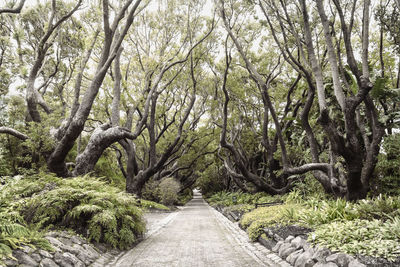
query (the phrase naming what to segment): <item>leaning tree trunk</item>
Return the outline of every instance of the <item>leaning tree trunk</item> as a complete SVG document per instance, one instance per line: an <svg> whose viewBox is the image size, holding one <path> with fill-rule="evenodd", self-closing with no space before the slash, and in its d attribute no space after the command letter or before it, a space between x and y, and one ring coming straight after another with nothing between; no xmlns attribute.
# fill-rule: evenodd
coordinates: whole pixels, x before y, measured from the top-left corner
<svg viewBox="0 0 400 267"><path fill-rule="evenodd" d="M85 149L82 153L77 156L76 160L76 164L73 172L73 176L83 175L93 170L94 167L98 160L101 156L106 148L107 148L112 144L124 138L134 138L131 132L127 129L118 126L112 127L108 124L105 124L96 129L93 133Z"/></svg>
<svg viewBox="0 0 400 267"><path fill-rule="evenodd" d="M126 17L127 17L125 24L120 34L115 34L117 30L120 21L125 16L132 1L127 1L121 10L114 19L114 23L110 27L109 18L109 4L107 0L103 0L103 23L105 36L101 56L93 79L83 98L82 103L79 107L75 115L55 149L49 158L47 162L49 170L60 176L66 176L70 175L65 163L65 158L74 145L76 140L84 129L84 126L103 81L106 74L112 62L117 55L123 40L127 33L133 21L137 9L142 0L136 0L136 1Z"/></svg>

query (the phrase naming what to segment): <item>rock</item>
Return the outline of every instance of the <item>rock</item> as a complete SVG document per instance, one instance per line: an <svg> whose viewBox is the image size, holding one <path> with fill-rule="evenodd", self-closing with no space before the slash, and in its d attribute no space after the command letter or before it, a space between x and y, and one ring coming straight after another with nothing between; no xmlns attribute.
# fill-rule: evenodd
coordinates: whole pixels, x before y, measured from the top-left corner
<svg viewBox="0 0 400 267"><path fill-rule="evenodd" d="M338 265L332 262L324 263L319 262L314 265L312 266L315 267L338 267Z"/></svg>
<svg viewBox="0 0 400 267"><path fill-rule="evenodd" d="M9 267L13 267L18 266L18 261L17 261L13 259L8 259L4 260L4 262L5 266Z"/></svg>
<svg viewBox="0 0 400 267"><path fill-rule="evenodd" d="M309 251L305 251L304 253L300 254L294 264L295 267L305 267L308 262L309 264L311 260L314 264L314 261L312 259L313 255L314 254Z"/></svg>
<svg viewBox="0 0 400 267"><path fill-rule="evenodd" d="M290 246L282 249L282 246L279 252L279 256L284 259L285 259L292 253L296 251L297 250L289 245Z"/></svg>
<svg viewBox="0 0 400 267"><path fill-rule="evenodd" d="M342 253L336 253L331 255L327 257L326 256L326 261L329 262L333 262L340 266L347 267L350 261L354 260L354 258L346 254Z"/></svg>
<svg viewBox="0 0 400 267"><path fill-rule="evenodd" d="M301 253L302 255L303 251L301 248L300 250L298 250L292 253L288 256L287 255L286 261L293 265L294 265L295 262L300 255Z"/></svg>
<svg viewBox="0 0 400 267"><path fill-rule="evenodd" d="M62 237L59 237L58 240L63 244L67 246L71 247L75 244L68 238Z"/></svg>
<svg viewBox="0 0 400 267"><path fill-rule="evenodd" d="M283 241L283 238L276 234L274 234L274 239L278 242L279 241Z"/></svg>
<svg viewBox="0 0 400 267"><path fill-rule="evenodd" d="M295 237L291 235L289 235L285 240L285 242L291 242Z"/></svg>
<svg viewBox="0 0 400 267"><path fill-rule="evenodd" d="M63 247L63 243L61 242L56 238L52 236L46 236L45 238L54 246L59 248Z"/></svg>
<svg viewBox="0 0 400 267"><path fill-rule="evenodd" d="M351 261L350 261L348 265L348 267L366 267L366 265L360 262L356 259L355 259Z"/></svg>
<svg viewBox="0 0 400 267"><path fill-rule="evenodd" d="M32 259L33 259L37 262L39 262L43 259L42 258L38 253L33 253L30 255Z"/></svg>
<svg viewBox="0 0 400 267"><path fill-rule="evenodd" d="M74 254L74 255L78 255L83 249L82 246L81 246L77 244L72 243L72 246L65 244L63 245L62 249L64 252L68 252Z"/></svg>
<svg viewBox="0 0 400 267"><path fill-rule="evenodd" d="M303 239L299 236L298 236L292 240L291 243L292 247L297 248L295 249L303 248L303 247L306 242L307 241Z"/></svg>
<svg viewBox="0 0 400 267"><path fill-rule="evenodd" d="M315 261L321 262L325 262L326 257L327 257L332 253L328 250L330 249L323 248L319 248L314 250L315 251L312 257Z"/></svg>
<svg viewBox="0 0 400 267"><path fill-rule="evenodd" d="M73 236L69 239L74 243L80 245L84 244L85 243L87 242L81 238L77 236Z"/></svg>
<svg viewBox="0 0 400 267"><path fill-rule="evenodd" d="M288 248L292 248L291 247L290 243L287 243L285 242L279 247L279 251L277 252L282 259L281 253Z"/></svg>
<svg viewBox="0 0 400 267"><path fill-rule="evenodd" d="M58 264L63 267L83 267L85 266L83 262L80 260L74 255L68 252L61 253L57 252L54 256L54 261Z"/></svg>
<svg viewBox="0 0 400 267"><path fill-rule="evenodd" d="M38 251L41 256L48 258L53 258L53 255L47 251L43 250L40 250Z"/></svg>
<svg viewBox="0 0 400 267"><path fill-rule="evenodd" d="M314 266L316 262L312 259L309 259L305 262L304 267L313 267Z"/></svg>
<svg viewBox="0 0 400 267"><path fill-rule="evenodd" d="M83 247L87 254L94 258L98 258L100 255L98 251L91 246L87 244L84 244Z"/></svg>
<svg viewBox="0 0 400 267"><path fill-rule="evenodd" d="M34 252L34 249L31 247L24 245L22 246L21 246L20 250L27 254L30 254Z"/></svg>
<svg viewBox="0 0 400 267"><path fill-rule="evenodd" d="M274 233L268 228L264 228L263 231L269 238L273 238L274 237Z"/></svg>
<svg viewBox="0 0 400 267"><path fill-rule="evenodd" d="M284 245L284 242L282 241L281 241L277 242L277 243L272 249L273 252L278 253L280 248L283 243Z"/></svg>
<svg viewBox="0 0 400 267"><path fill-rule="evenodd" d="M58 232L52 231L48 232L45 234L46 239L48 237L58 237L59 236Z"/></svg>
<svg viewBox="0 0 400 267"><path fill-rule="evenodd" d="M39 267L57 267L60 266L56 264L53 260L48 258L45 258L40 262Z"/></svg>
<svg viewBox="0 0 400 267"><path fill-rule="evenodd" d="M77 258L81 260L85 265L89 265L90 264L95 260L100 257L100 254L93 248L90 245L84 244L84 249L79 252L81 253L77 254Z"/></svg>
<svg viewBox="0 0 400 267"><path fill-rule="evenodd" d="M33 266L38 266L38 262L37 262L31 257L27 254L20 250L15 250L14 252L13 250L13 255L18 261L20 265L23 264Z"/></svg>
<svg viewBox="0 0 400 267"><path fill-rule="evenodd" d="M269 238L265 239L260 236L258 239L259 243L260 243L265 247L271 250L276 244L276 243L278 243L273 240L267 239Z"/></svg>

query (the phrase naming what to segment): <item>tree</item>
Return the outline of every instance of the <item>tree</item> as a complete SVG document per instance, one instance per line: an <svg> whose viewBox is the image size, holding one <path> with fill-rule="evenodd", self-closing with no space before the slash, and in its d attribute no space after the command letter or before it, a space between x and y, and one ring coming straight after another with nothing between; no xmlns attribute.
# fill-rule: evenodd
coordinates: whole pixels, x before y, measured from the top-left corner
<svg viewBox="0 0 400 267"><path fill-rule="evenodd" d="M378 115L375 104L369 94L373 86L370 75L369 67L369 26L370 2L365 0L362 4L362 20L358 23L360 26L361 38L357 46L360 50L361 62L356 61L354 53L355 46L351 34L356 24L354 21L356 9L356 2L342 3L334 0L330 10L336 16L328 19L323 1L317 1L315 6L318 13L312 15L317 16L322 25L322 36L317 36L325 41L316 43L313 37L315 23L311 24L309 11L312 3L303 0L290 2L258 1L268 23L273 36L286 61L306 79L311 93L316 92L319 110L319 121L329 141L330 166L336 167L339 156L343 159L346 171L344 180L339 179L339 169L335 168L331 173L325 171L324 179L319 178L319 182L330 184L333 192L340 196L342 191L349 200L364 198L369 190L369 184L376 162L380 143L384 133L382 124L378 119ZM326 85L331 82L335 101L327 102ZM297 22L291 12L298 9L302 15L302 23ZM305 127L310 145L314 143L311 131ZM312 148L313 162L319 162L318 152ZM324 75L323 69L326 65L329 71L330 76ZM317 52L327 51L327 58ZM296 45L295 50L289 47L293 41ZM279 25L280 33L276 30L274 22ZM345 12L349 13L350 21L346 20ZM298 53L296 57L293 52ZM335 27L336 22L339 28Z"/></svg>

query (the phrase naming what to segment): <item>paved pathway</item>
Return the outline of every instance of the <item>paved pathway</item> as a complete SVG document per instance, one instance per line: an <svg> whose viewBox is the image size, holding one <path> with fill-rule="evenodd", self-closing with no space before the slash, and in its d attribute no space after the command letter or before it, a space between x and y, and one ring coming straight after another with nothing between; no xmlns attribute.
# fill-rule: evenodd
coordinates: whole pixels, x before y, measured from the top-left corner
<svg viewBox="0 0 400 267"><path fill-rule="evenodd" d="M245 232L240 229L237 225L231 222L212 208L204 201L199 193L195 193L194 199L189 202L182 210L166 215L152 215L153 217L148 218L150 222L150 229L146 235L145 240L140 243L134 248L108 264L108 266L149 266L153 267L162 266L168 267L173 266L230 266L290 266L269 250L257 243L250 242Z"/></svg>

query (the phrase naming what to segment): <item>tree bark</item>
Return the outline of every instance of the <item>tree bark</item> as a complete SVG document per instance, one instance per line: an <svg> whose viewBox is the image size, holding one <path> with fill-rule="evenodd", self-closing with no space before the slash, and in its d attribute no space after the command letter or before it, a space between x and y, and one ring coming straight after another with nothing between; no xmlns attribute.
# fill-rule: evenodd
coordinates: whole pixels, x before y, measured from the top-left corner
<svg viewBox="0 0 400 267"><path fill-rule="evenodd" d="M18 131L14 129L7 127L2 126L1 128L0 126L0 133L8 134L13 136L19 139L24 141L30 138L26 135L25 134Z"/></svg>
<svg viewBox="0 0 400 267"><path fill-rule="evenodd" d="M132 0L127 2L120 11L115 18L111 28L109 24L109 16L108 11L109 5L107 0L103 0L103 21L105 37L101 55L95 74L89 87L86 91L81 104L70 124L66 130L64 135L59 142L48 160L48 167L50 171L55 173L60 176L68 176L69 174L68 170L65 165L65 159L68 153L72 148L76 140L79 136L83 129L92 107L94 101L105 76L120 47L122 42L130 27L133 21L136 10L142 0L137 0L129 12L124 26L120 35L116 39L114 34L120 21L124 16L129 7L133 1Z"/></svg>

